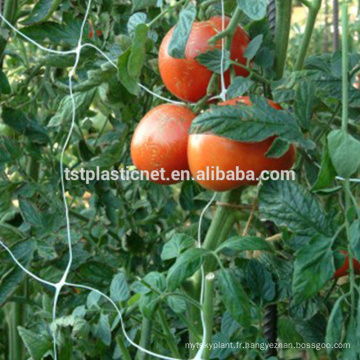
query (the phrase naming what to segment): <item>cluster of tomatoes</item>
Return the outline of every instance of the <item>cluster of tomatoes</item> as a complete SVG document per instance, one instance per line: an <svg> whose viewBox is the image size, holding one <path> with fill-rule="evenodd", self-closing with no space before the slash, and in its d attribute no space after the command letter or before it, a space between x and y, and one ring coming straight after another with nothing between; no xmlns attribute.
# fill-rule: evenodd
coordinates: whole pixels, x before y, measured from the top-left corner
<svg viewBox="0 0 360 360"><path fill-rule="evenodd" d="M140 122L133 136L131 147L132 161L139 170L156 171L163 169L164 178L153 181L162 184L172 184L179 181L173 179L171 175L175 170L180 171L189 170L194 178L205 188L217 191L224 191L255 182L250 180L222 179L211 179L198 176L200 174L205 174L207 169L213 169L217 168L225 172L239 170L244 172L253 171L255 178L259 176L263 170L285 170L291 167L295 158L295 149L292 145L287 153L279 158L270 158L265 156L275 137L256 143L243 143L208 133L188 135L192 121L197 116L187 107L175 104L165 104L152 109ZM197 62L196 57L200 54L216 48L221 48L221 39L214 47L208 46L208 40L221 31L222 23L222 17L218 16L205 21L194 23L186 47L184 60L171 57L168 52L169 46L174 28L167 33L162 42L159 52L159 68L162 79L166 87L173 95L182 100L191 103L196 102L206 96L212 73L209 69ZM231 59L241 64L245 65L244 51L249 43L249 38L244 30L238 25L234 33L230 50ZM235 98L217 105L234 105L238 102L252 106L248 97ZM241 67L234 66L234 71L237 76L248 76L248 72ZM224 73L226 86L230 84L230 69ZM269 100L270 105L277 110L282 108ZM229 23L230 19L225 17L225 26Z"/></svg>
<svg viewBox="0 0 360 360"><path fill-rule="evenodd" d="M296 151L293 144L281 158L272 158L265 155L274 141L275 136L256 143L249 143L239 142L210 133L189 135L189 130L192 122L197 115L185 106L173 104L164 104L151 109L140 122L133 136L131 147L131 154L133 162L139 170L153 171L163 169L166 179L152 180L157 183L169 185L179 182L171 178L171 174L175 171L189 170L196 181L205 188L215 191L225 191L245 185L253 184L254 181L243 180L211 179L201 179L197 176L200 171L206 172L206 168L217 167L225 172L229 170L233 171L237 168L245 171L253 171L257 177L265 170L286 170L292 167L295 160ZM201 99L206 95L212 72L195 60L196 56L211 49L207 41L221 30L221 17L217 16L207 21L194 23L185 51L185 59L176 59L170 56L168 52L169 45L174 28L169 31L162 42L159 53L159 68L162 79L166 87L173 95L182 100L193 103ZM238 63L245 64L244 52L249 42L249 38L244 30L238 26L234 34L231 46L230 57ZM347 275L349 268L349 257L346 251L340 251L345 256L343 264L334 272L334 278L339 278ZM245 105L252 106L249 97L242 97L219 103L218 106L226 105L233 106L240 102ZM239 76L249 76L245 69L234 65L234 73ZM356 274L360 272L360 265L354 258L353 263ZM225 74L225 82L228 87L230 80L230 74L229 69ZM269 105L275 109L280 110L281 106L269 100ZM229 23L230 19L226 17L225 26ZM215 46L221 48L221 40Z"/></svg>

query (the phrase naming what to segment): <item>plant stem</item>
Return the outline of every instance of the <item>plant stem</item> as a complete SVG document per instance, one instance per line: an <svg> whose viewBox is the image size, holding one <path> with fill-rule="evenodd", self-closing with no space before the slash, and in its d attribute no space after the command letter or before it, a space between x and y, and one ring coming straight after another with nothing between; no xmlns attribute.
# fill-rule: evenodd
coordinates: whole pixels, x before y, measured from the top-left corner
<svg viewBox="0 0 360 360"><path fill-rule="evenodd" d="M276 0L276 14L275 37L275 55L276 53L275 63L276 79L282 79L285 67L289 39L291 20L292 4L292 0Z"/></svg>
<svg viewBox="0 0 360 360"><path fill-rule="evenodd" d="M17 0L5 0L5 5L3 15L7 21L8 20L11 24L14 24L15 20L16 12L18 7ZM7 43L7 39L3 38L5 37L0 36L0 61L2 64L2 59ZM7 26L4 22L1 24L1 28L3 29L7 28Z"/></svg>
<svg viewBox="0 0 360 360"><path fill-rule="evenodd" d="M220 32L208 40L208 44L212 46L215 46L220 39L227 37L227 44L226 48L230 50L231 40L233 35L239 23L241 15L241 11L239 7L236 7L236 8L232 17L226 29Z"/></svg>
<svg viewBox="0 0 360 360"><path fill-rule="evenodd" d="M216 249L218 245L226 239L234 224L237 218L236 217L237 210L230 206L219 206L216 211L202 247L212 251ZM184 284L184 289L188 294L188 295L197 300L200 298L201 284L201 273L199 270L196 274ZM201 315L199 309L193 306L189 306L187 313L188 320L195 324L198 330L196 334L194 334L189 330L189 342L194 344L199 332L201 335L201 329L202 325L201 320ZM240 187L240 188L229 191L222 195L221 204L238 205L243 191L245 187ZM204 270L205 274L212 271L216 267L217 261L212 257L206 260L204 264ZM207 292L204 297L204 301L210 301L206 298L212 298L214 293ZM194 351L190 351L190 356L195 356Z"/></svg>
<svg viewBox="0 0 360 360"><path fill-rule="evenodd" d="M253 78L257 80L266 85L270 85L270 82L258 73L248 66L242 64L235 61L231 61L231 63L242 68L247 70Z"/></svg>
<svg viewBox="0 0 360 360"><path fill-rule="evenodd" d="M141 336L139 345L143 348L148 350L151 343L151 338L152 320L145 317L143 317L142 324L141 332ZM136 360L146 360L149 356L144 352L139 349L137 352L136 356Z"/></svg>
<svg viewBox="0 0 360 360"><path fill-rule="evenodd" d="M125 345L122 335L118 335L120 336L117 336L116 340L119 347L122 355L122 359L125 360L131 360L131 357L129 352L126 346Z"/></svg>
<svg viewBox="0 0 360 360"><path fill-rule="evenodd" d="M214 298L213 294L214 290L214 281L215 277L213 273L209 273L205 278L204 302L203 307L204 318L205 326L205 337L204 341L205 345L202 358L206 360L210 358L211 351L209 347L205 346L211 342L212 338L213 326L214 304Z"/></svg>
<svg viewBox="0 0 360 360"><path fill-rule="evenodd" d="M180 6L185 3L186 0L181 0L172 6L168 6L166 10L165 10L155 17L152 21L148 23L148 27L150 28L153 25L165 15L171 10L176 8Z"/></svg>
<svg viewBox="0 0 360 360"><path fill-rule="evenodd" d="M302 41L298 57L295 66L296 71L302 70L305 60L308 49L318 13L321 7L321 0L312 0L308 7L309 11L306 24L305 30Z"/></svg>
<svg viewBox="0 0 360 360"><path fill-rule="evenodd" d="M342 130L347 133L348 130L348 114L349 88L348 65L349 61L348 46L348 9L347 4L345 1L342 6L342 29L343 33L342 40L342 92L343 99L342 118ZM343 188L345 192L345 222L348 244L348 250L350 274L350 285L351 307L351 312L350 317L352 322L354 320L356 303L355 300L355 289L356 285L355 280L353 259L354 259L353 253L350 244L351 235L350 232L350 226L348 218L348 214L351 204L351 191L349 179L345 179Z"/></svg>
<svg viewBox="0 0 360 360"><path fill-rule="evenodd" d="M160 324L165 335L167 339L168 344L172 354L175 358L181 358L174 336L171 331L161 307L159 307L158 310L158 316Z"/></svg>

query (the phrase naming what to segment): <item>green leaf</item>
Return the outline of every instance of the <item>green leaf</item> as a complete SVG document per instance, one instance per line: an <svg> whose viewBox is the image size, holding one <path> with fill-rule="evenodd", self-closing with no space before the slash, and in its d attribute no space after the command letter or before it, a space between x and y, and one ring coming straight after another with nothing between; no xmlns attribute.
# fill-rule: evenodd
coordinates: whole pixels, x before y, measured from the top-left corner
<svg viewBox="0 0 360 360"><path fill-rule="evenodd" d="M332 54L331 63L331 71L333 75L337 77L341 77L342 75L342 52L341 50L337 50Z"/></svg>
<svg viewBox="0 0 360 360"><path fill-rule="evenodd" d="M111 342L111 329L109 321L108 315L101 314L100 319L95 329L96 336L101 339L101 340L105 345L110 346Z"/></svg>
<svg viewBox="0 0 360 360"><path fill-rule="evenodd" d="M40 211L29 201L23 198L19 198L19 204L21 212L22 215L25 221L30 224L37 227L43 227L46 225L44 217Z"/></svg>
<svg viewBox="0 0 360 360"><path fill-rule="evenodd" d="M355 258L359 261L360 261L360 220L356 220L351 224L350 229L350 246L353 252Z"/></svg>
<svg viewBox="0 0 360 360"><path fill-rule="evenodd" d="M250 326L251 322L251 310L249 301L248 297L238 281L232 273L227 270L222 269L219 273L219 285L223 302L224 302L226 308L231 315L238 323L244 327Z"/></svg>
<svg viewBox="0 0 360 360"><path fill-rule="evenodd" d="M187 309L187 305L186 301L183 297L174 295L172 295L167 297L167 301L169 306L175 313L182 314L186 313Z"/></svg>
<svg viewBox="0 0 360 360"><path fill-rule="evenodd" d="M345 178L348 178L360 169L360 159L359 155L360 151L360 141L354 138L353 136L342 130L334 130L330 132L327 138L330 157L337 174Z"/></svg>
<svg viewBox="0 0 360 360"><path fill-rule="evenodd" d="M53 348L51 338L37 331L35 332L31 331L19 326L18 329L19 334L31 356L31 360L41 360L47 352Z"/></svg>
<svg viewBox="0 0 360 360"><path fill-rule="evenodd" d="M142 279L144 283L148 284L150 286L147 286L141 282L139 281L135 282L133 285L133 291L139 294L145 295L146 294L150 293L153 289L158 292L162 294L165 290L166 286L166 280L164 275L158 272L153 271L149 273Z"/></svg>
<svg viewBox="0 0 360 360"><path fill-rule="evenodd" d="M312 141L305 138L296 122L295 118L290 112L283 110L276 110L270 107L265 98L255 97L251 99L254 106L250 106L239 103L234 106L217 106L201 114L194 119L190 131L191 134L207 133L213 133L220 136L243 142L260 142L272 136L276 135L285 141L292 143L296 143L305 148L311 149L316 146Z"/></svg>
<svg viewBox="0 0 360 360"><path fill-rule="evenodd" d="M250 19L255 20L260 20L265 17L267 9L268 1L269 0L237 0L237 3L239 7Z"/></svg>
<svg viewBox="0 0 360 360"><path fill-rule="evenodd" d="M186 46L192 27L194 21L196 17L196 6L190 1L187 6L181 10L179 16L179 20L173 32L170 43L168 49L169 56L180 59L185 59L185 52Z"/></svg>
<svg viewBox="0 0 360 360"><path fill-rule="evenodd" d="M341 298L338 298L333 307L330 314L326 332L326 339L325 341L333 346L335 343L339 343L341 340L342 331L343 315L341 307L341 303L343 299L343 297L339 297Z"/></svg>
<svg viewBox="0 0 360 360"><path fill-rule="evenodd" d="M211 71L217 74L221 74L222 72L222 51L219 49L213 49L215 50L210 50L204 53L199 54L195 59L202 65L206 67ZM229 69L230 65L230 52L226 50L224 54L223 65L223 72L227 71Z"/></svg>
<svg viewBox="0 0 360 360"><path fill-rule="evenodd" d="M22 240L26 238L26 234L24 232L17 228L7 223L0 223L0 238L9 242L13 243L17 241Z"/></svg>
<svg viewBox="0 0 360 360"><path fill-rule="evenodd" d="M297 235L311 237L318 233L327 236L332 236L332 231L330 222L327 218L324 211L315 196L311 194L302 186L294 182L288 181L267 181L261 189L259 194L260 202L259 207L262 218L275 222L277 226L286 226Z"/></svg>
<svg viewBox="0 0 360 360"><path fill-rule="evenodd" d="M335 270L333 255L331 248L333 241L332 239L316 234L309 244L300 249L296 254L296 257L294 267L293 286L294 300L298 303L307 299L316 294L334 274Z"/></svg>
<svg viewBox="0 0 360 360"><path fill-rule="evenodd" d="M128 61L128 70L129 76L137 80L138 80L142 69L145 62L146 52L146 43L148 31L148 26L145 24L139 24L136 28L133 42L130 55Z"/></svg>
<svg viewBox="0 0 360 360"><path fill-rule="evenodd" d="M265 155L266 157L279 158L283 156L289 149L290 148L290 144L287 142L279 138L276 138L271 145L269 149L266 153Z"/></svg>
<svg viewBox="0 0 360 360"><path fill-rule="evenodd" d="M253 259L249 261L246 271L246 276L248 285L253 291L254 295L262 299L266 302L272 301L275 297L275 284L273 280L270 272L266 269L264 265L257 260Z"/></svg>
<svg viewBox="0 0 360 360"><path fill-rule="evenodd" d="M132 3L132 12L135 12L141 10L146 9L150 7L154 7L157 5L158 1L159 0L133 0Z"/></svg>
<svg viewBox="0 0 360 360"><path fill-rule="evenodd" d="M66 122L70 124L73 114L73 105L72 100L70 96L65 96L62 100L56 113L51 119L48 125L50 127L61 126ZM87 111L88 111L97 91L97 88L94 88L85 92L75 93L74 96L76 116L76 119L82 119Z"/></svg>
<svg viewBox="0 0 360 360"><path fill-rule="evenodd" d="M324 189L328 187L332 182L335 178L336 174L336 172L332 164L330 157L329 152L327 148L325 148L323 153L320 171L319 172L318 177L316 181L311 190L316 191Z"/></svg>
<svg viewBox="0 0 360 360"><path fill-rule="evenodd" d="M136 29L139 24L145 24L147 20L147 15L144 13L140 12L132 15L129 19L127 25L127 30L130 36L133 37L135 36Z"/></svg>
<svg viewBox="0 0 360 360"><path fill-rule="evenodd" d="M346 337L344 342L350 345L346 346L348 347L344 347L344 349L342 353L342 358L345 359L353 360L357 360L359 359L360 351L360 340L356 332L356 322L355 317L354 319L350 319L348 326L346 330Z"/></svg>
<svg viewBox="0 0 360 360"><path fill-rule="evenodd" d="M49 138L46 129L35 120L31 119L20 110L16 110L8 107L3 107L2 116L4 123L13 129L17 132L24 135L29 138L31 142L41 145L45 145L49 142Z"/></svg>
<svg viewBox="0 0 360 360"><path fill-rule="evenodd" d="M11 88L8 80L6 75L5 74L1 69L0 71L0 94L4 94L6 95L11 93Z"/></svg>
<svg viewBox="0 0 360 360"><path fill-rule="evenodd" d="M248 45L244 53L244 56L248 61L249 62L255 57L259 50L262 44L263 40L263 35L261 34L262 35L258 35L254 38L251 41Z"/></svg>
<svg viewBox="0 0 360 360"><path fill-rule="evenodd" d="M188 278L194 274L200 267L203 261L203 259L209 252L205 249L195 248L186 251L180 255L177 259L175 263L169 270L167 278L167 285L170 291L174 290L180 285Z"/></svg>
<svg viewBox="0 0 360 360"><path fill-rule="evenodd" d="M125 301L129 299L130 295L130 290L126 280L126 277L124 273L118 273L113 279L111 283L110 290L110 295L111 299L117 302Z"/></svg>
<svg viewBox="0 0 360 360"><path fill-rule="evenodd" d="M228 95L229 99L234 99L238 97L243 96L250 88L254 83L249 77L243 77L239 76L234 79L228 89Z"/></svg>
<svg viewBox="0 0 360 360"><path fill-rule="evenodd" d="M308 130L310 125L310 121L313 113L313 109L315 100L315 87L313 83L308 81L305 81L300 83L296 90L296 95L295 99L294 108L295 115L300 124L302 128Z"/></svg>
<svg viewBox="0 0 360 360"><path fill-rule="evenodd" d="M182 252L191 247L195 245L195 240L191 237L185 234L175 234L171 239L169 242L165 243L161 254L161 259L163 260L167 260L177 258Z"/></svg>
<svg viewBox="0 0 360 360"><path fill-rule="evenodd" d="M131 54L131 48L127 49L124 53L120 55L118 59L119 79L124 86L128 91L130 93L134 95L137 95L139 91L139 87L137 83L137 79L136 79L129 74L128 69L128 65Z"/></svg>
<svg viewBox="0 0 360 360"><path fill-rule="evenodd" d="M23 270L19 268L15 263L13 268L7 272L3 276L0 281L0 306L2 306L16 290L18 286L23 280L26 276ZM35 242L28 240L15 244L11 249L15 257L23 266L27 268L31 262L35 248ZM10 259L11 263L14 260Z"/></svg>
<svg viewBox="0 0 360 360"><path fill-rule="evenodd" d="M53 13L61 3L63 1L61 0L39 0L34 7L29 15L23 22L26 25L32 25L36 23L40 23L45 21L49 19Z"/></svg>
<svg viewBox="0 0 360 360"><path fill-rule="evenodd" d="M223 243L217 248L217 252L229 250L236 252L245 251L256 251L256 250L273 252L274 250L270 243L264 239L259 237L253 236L244 236L242 237L234 237L228 240Z"/></svg>
<svg viewBox="0 0 360 360"><path fill-rule="evenodd" d="M42 43L46 42L48 39L52 45L65 45L73 47L77 46L79 38L79 34L81 29L82 23L82 19L73 19L72 15L64 13L63 16L63 23L61 24L54 22L49 21L39 24L35 24L21 29L22 33L26 35L37 42Z"/></svg>

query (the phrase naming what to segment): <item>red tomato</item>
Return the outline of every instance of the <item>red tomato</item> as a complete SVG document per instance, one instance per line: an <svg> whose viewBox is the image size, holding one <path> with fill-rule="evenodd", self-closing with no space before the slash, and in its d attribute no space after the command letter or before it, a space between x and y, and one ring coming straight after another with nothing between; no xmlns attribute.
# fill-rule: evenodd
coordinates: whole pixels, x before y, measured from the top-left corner
<svg viewBox="0 0 360 360"><path fill-rule="evenodd" d="M172 171L177 170L189 170L187 156L187 152L188 134L192 121L196 116L193 112L183 106L172 104L165 104L156 107L146 114L137 127L133 136L131 144L131 156L134 164L140 170L146 170L150 173L155 170L164 169L167 180L151 180L160 184L173 184L179 182L170 179Z"/></svg>
<svg viewBox="0 0 360 360"><path fill-rule="evenodd" d="M347 251L343 250L339 251L347 256L346 257L344 261L344 262L341 267L338 268L335 272L333 277L335 278L339 278L348 275L349 265L349 257ZM356 275L360 273L360 266L359 262L355 259L353 259L353 264Z"/></svg>
<svg viewBox="0 0 360 360"><path fill-rule="evenodd" d="M168 49L174 29L173 27L163 39L159 52L159 68L162 79L168 90L174 95L180 99L191 102L196 102L205 96L212 72L202 65L197 62L195 58L200 54L215 48L221 48L221 40L219 40L215 47L209 46L207 42L222 29L222 21L221 16L216 16L207 21L194 23L186 46L185 55L186 59L175 59L168 54ZM244 30L239 25L235 31L231 46L231 59L245 65L247 60L242 56L249 42L249 38ZM248 72L241 67L235 66L234 69L237 76L248 76ZM226 85L230 84L230 69L225 74ZM225 19L225 28L231 20L227 16Z"/></svg>
<svg viewBox="0 0 360 360"><path fill-rule="evenodd" d="M225 172L230 171L236 172L236 167L244 172L253 171L255 177L259 177L263 170L285 170L290 169L294 162L296 153L295 147L291 145L288 151L280 158L268 158L265 156L276 136L274 136L260 142L254 143L236 141L216 135L210 134L192 134L189 136L188 149L188 158L191 173L201 185L205 188L216 191L225 191L245 185L255 184L258 182L246 179L240 180L222 179L202 179L197 176L200 172L206 173L207 169L216 168ZM218 105L234 105L239 101L247 105L251 105L249 97L241 97L227 101ZM281 106L269 100L269 104L275 109L281 109Z"/></svg>

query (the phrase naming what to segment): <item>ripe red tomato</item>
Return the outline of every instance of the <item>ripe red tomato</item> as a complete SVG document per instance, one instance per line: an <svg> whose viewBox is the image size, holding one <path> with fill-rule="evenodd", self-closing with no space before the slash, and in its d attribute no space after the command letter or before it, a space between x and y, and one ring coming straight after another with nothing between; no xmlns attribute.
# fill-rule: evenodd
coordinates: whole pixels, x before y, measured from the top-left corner
<svg viewBox="0 0 360 360"><path fill-rule="evenodd" d="M184 106L172 104L165 104L156 107L145 115L138 125L134 133L131 144L131 155L133 162L138 169L143 171L146 170L150 172L157 170L164 169L167 180L152 180L153 182L161 184L172 184L180 182L170 179L172 171L177 170L189 170L187 156L188 133L192 122L196 115Z"/></svg>
<svg viewBox="0 0 360 360"><path fill-rule="evenodd" d="M335 278L339 278L348 275L349 265L349 257L347 251L343 250L339 251L345 255L346 255L344 262L341 267L338 268L335 272L333 277ZM356 274L360 274L360 266L359 262L355 259L353 259L353 263L354 269Z"/></svg>
<svg viewBox="0 0 360 360"><path fill-rule="evenodd" d="M216 135L210 134L192 134L189 136L188 151L188 157L190 169L193 177L205 188L216 191L225 191L245 185L256 184L256 180L254 181L246 179L241 180L223 179L202 179L197 176L201 172L206 173L207 169L216 168L225 172L230 171L236 172L236 167L244 172L253 171L255 177L259 177L264 170L285 170L290 169L294 162L296 153L295 147L291 145L288 151L280 158L268 158L265 156L276 136L274 136L260 142L254 143L236 141ZM242 97L227 101L218 105L234 105L239 101L247 105L251 105L250 97ZM281 106L269 100L269 104L275 109L281 109Z"/></svg>
<svg viewBox="0 0 360 360"><path fill-rule="evenodd" d="M168 90L174 95L180 99L191 102L196 102L206 95L208 85L212 75L212 72L202 65L197 62L195 58L200 54L215 48L221 48L221 40L219 40L215 47L209 46L207 42L222 29L222 20L221 16L216 16L207 21L194 23L186 46L185 55L186 59L175 59L168 54L168 49L174 29L173 27L165 36L160 47L159 54L159 68L162 79ZM249 42L249 38L244 30L239 25L235 31L232 42L230 55L231 59L245 65L247 60L242 56ZM248 72L241 67L235 66L234 69L237 76L248 76ZM228 86L230 80L230 69L225 74L225 80ZM231 20L227 16L225 19L225 28Z"/></svg>

